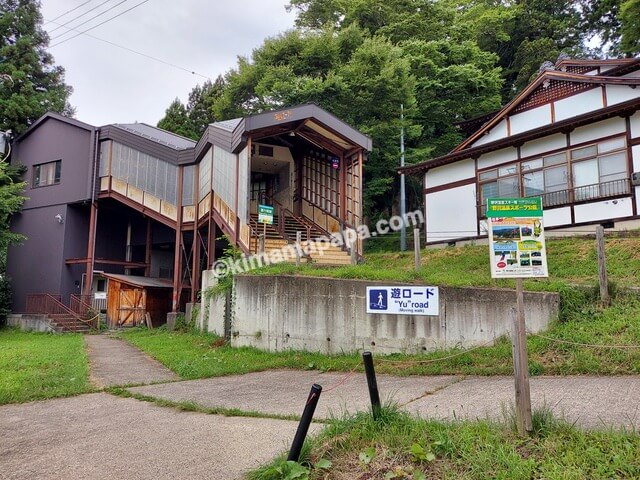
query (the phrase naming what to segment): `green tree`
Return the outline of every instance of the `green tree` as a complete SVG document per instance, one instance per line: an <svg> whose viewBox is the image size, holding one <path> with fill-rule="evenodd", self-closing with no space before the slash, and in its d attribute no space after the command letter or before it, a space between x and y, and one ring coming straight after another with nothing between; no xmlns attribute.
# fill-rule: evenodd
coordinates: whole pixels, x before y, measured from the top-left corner
<svg viewBox="0 0 640 480"><path fill-rule="evenodd" d="M221 96L225 86L224 78L220 75L214 82L207 80L202 86L198 85L190 92L186 109L190 121L197 138L199 138L209 124L213 123L217 120L213 113L213 105L217 99Z"/></svg>
<svg viewBox="0 0 640 480"><path fill-rule="evenodd" d="M637 55L640 51L640 0L628 0L621 5L621 11L620 18L621 26L620 30L621 34L620 50L628 55Z"/></svg>
<svg viewBox="0 0 640 480"><path fill-rule="evenodd" d="M189 118L185 105L177 98L176 98L165 111L165 116L158 122L157 126L163 129L186 137L195 139L197 138L197 134Z"/></svg>
<svg viewBox="0 0 640 480"><path fill-rule="evenodd" d="M26 183L16 180L20 173L8 165L4 158L0 154L0 326L6 321L6 315L10 313L11 297L11 282L6 273L6 253L9 245L22 241L24 237L9 230L10 219L12 215L19 212L24 202L25 198L22 194Z"/></svg>
<svg viewBox="0 0 640 480"><path fill-rule="evenodd" d="M369 215L376 216L390 209L399 158L398 147L400 124L400 105L404 104L410 110L415 103L415 79L402 49L383 37L372 36L355 25L338 32L332 29L305 32L291 31L265 41L263 45L254 51L251 59L240 59L238 66L226 75L227 85L223 94L214 105L215 114L220 118L229 118L300 103L315 102L371 136L376 147L370 156L365 170L367 187L364 191L365 209ZM414 127L409 118L408 127Z"/></svg>
<svg viewBox="0 0 640 480"><path fill-rule="evenodd" d="M220 75L213 83L209 79L202 85L197 85L190 92L187 105L185 105L177 98L172 102L165 112L165 116L158 122L158 127L195 140L199 139L209 124L216 121L213 106L216 101L223 93L225 86L225 81Z"/></svg>
<svg viewBox="0 0 640 480"><path fill-rule="evenodd" d="M72 89L64 83L64 68L54 65L53 57L46 50L49 38L42 28L42 18L40 12L40 3L36 0L0 0L0 130L12 130L15 134L19 134L38 118L49 110L71 116L73 111L68 102Z"/></svg>

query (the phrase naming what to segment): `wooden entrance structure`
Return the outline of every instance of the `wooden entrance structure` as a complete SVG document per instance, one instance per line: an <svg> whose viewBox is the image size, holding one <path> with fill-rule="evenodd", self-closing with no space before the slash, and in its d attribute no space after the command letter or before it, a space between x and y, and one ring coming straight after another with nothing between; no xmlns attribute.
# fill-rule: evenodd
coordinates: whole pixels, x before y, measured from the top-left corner
<svg viewBox="0 0 640 480"><path fill-rule="evenodd" d="M131 327L142 325L150 321L152 326L156 327L162 325L166 320L167 313L171 311L171 298L173 286L171 280L128 275L104 274L108 281L106 321L110 328Z"/></svg>

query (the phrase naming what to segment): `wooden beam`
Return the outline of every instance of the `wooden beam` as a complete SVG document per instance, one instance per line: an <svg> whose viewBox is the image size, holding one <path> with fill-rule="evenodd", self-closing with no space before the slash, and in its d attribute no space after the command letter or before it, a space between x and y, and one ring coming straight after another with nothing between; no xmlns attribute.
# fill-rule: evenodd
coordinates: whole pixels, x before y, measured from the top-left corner
<svg viewBox="0 0 640 480"><path fill-rule="evenodd" d="M182 223L182 199L184 172L184 166L178 166L178 195L176 203L177 203L177 225L175 238L174 257L173 285L172 302L172 313L178 312L180 301L180 297L182 289L182 233L181 229Z"/></svg>
<svg viewBox="0 0 640 480"><path fill-rule="evenodd" d="M93 264L106 265L113 265L126 267L131 268L145 268L149 265L147 263L137 262L131 262L98 258L93 259ZM65 264L68 265L87 264L91 262L91 259L87 258L73 258L65 260Z"/></svg>
<svg viewBox="0 0 640 480"><path fill-rule="evenodd" d="M145 269L145 276L149 277L151 275L151 271L150 267L151 263L152 238L152 227L151 218L147 217L146 243L145 244L145 263L148 265Z"/></svg>
<svg viewBox="0 0 640 480"><path fill-rule="evenodd" d="M91 204L87 249L87 259L85 275L84 288L83 295L87 295L91 294L92 288L94 263L95 251L97 219L97 213L98 209L97 205L97 201L93 200Z"/></svg>

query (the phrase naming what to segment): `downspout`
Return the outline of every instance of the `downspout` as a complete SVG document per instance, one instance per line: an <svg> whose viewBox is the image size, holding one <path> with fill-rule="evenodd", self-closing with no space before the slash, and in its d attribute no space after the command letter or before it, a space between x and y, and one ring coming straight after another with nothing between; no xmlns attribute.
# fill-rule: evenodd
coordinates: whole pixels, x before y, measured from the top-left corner
<svg viewBox="0 0 640 480"><path fill-rule="evenodd" d="M97 205L95 199L96 178L98 171L98 156L99 136L100 130L96 128L92 133L93 137L93 153L92 178L90 183L91 187L90 197L91 201L90 211L89 234L87 250L87 261L85 275L85 283L83 286L83 295L90 295L92 291L93 274L95 263L95 243L97 220Z"/></svg>

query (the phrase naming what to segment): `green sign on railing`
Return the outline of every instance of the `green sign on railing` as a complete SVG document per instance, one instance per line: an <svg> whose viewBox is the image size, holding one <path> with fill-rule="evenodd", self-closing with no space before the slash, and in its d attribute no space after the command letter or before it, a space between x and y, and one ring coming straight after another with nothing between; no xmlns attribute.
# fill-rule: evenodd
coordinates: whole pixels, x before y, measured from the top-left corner
<svg viewBox="0 0 640 480"><path fill-rule="evenodd" d="M533 197L531 198L494 198L488 199L487 210L487 218L493 218L532 217L543 217L542 201L542 197Z"/></svg>
<svg viewBox="0 0 640 480"><path fill-rule="evenodd" d="M258 207L258 223L267 224L273 224L274 210L274 206L260 205Z"/></svg>

